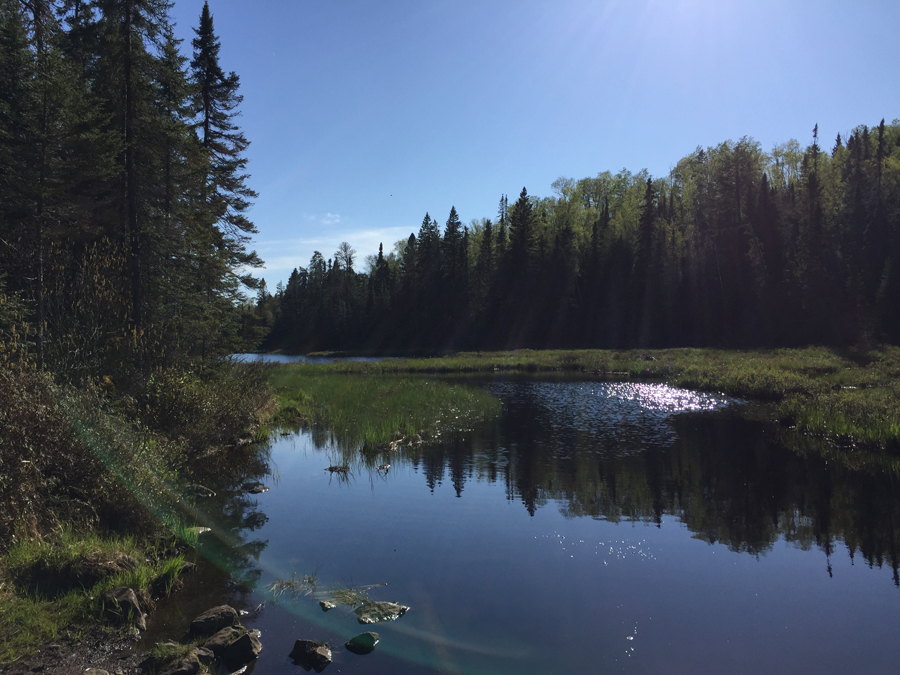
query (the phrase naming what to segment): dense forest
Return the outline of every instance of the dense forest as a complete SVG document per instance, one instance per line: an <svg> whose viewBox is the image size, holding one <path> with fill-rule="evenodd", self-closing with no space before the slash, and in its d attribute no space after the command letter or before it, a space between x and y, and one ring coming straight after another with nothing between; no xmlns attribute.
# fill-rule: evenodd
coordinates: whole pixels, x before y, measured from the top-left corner
<svg viewBox="0 0 900 675"><path fill-rule="evenodd" d="M882 122L876 127L857 126L845 140L839 134L829 151L821 146L816 125L808 148L792 140L765 153L758 142L747 138L696 151L680 160L664 179L625 170L580 180L561 178L553 183L554 197L534 198L523 189L514 204L503 196L495 219L475 219L464 227L454 207L443 228L428 214L409 238L369 258L366 272L359 272L356 251L345 242L328 261L317 251L306 268L298 266L273 296L261 288L254 312L245 314L243 330L246 337L265 337L262 346L298 352L320 349L435 351L456 349L669 347L673 346L768 347L811 343L841 345L900 340L900 120Z"/></svg>
<svg viewBox="0 0 900 675"><path fill-rule="evenodd" d="M249 144L237 126L239 77L219 66L219 45L208 6L204 5L188 60L174 34L166 0L0 0L0 358L7 362L25 358L68 382L99 375L124 380L162 367L182 365L235 350L242 289L257 287L249 272L262 263L247 245L256 229L245 214L255 194L247 185L245 150Z"/></svg>

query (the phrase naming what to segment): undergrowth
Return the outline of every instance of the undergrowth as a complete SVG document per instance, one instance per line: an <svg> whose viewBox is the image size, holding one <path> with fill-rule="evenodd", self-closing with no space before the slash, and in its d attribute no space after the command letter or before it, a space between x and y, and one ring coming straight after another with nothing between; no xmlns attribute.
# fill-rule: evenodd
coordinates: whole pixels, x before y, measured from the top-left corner
<svg viewBox="0 0 900 675"><path fill-rule="evenodd" d="M118 570L111 583L143 588L156 583L156 591L171 589L182 561L172 548L147 565L146 543L163 531L185 542L197 541L184 488L193 482L192 457L225 447L248 444L266 433L264 426L275 405L261 368L226 362L217 368L159 371L142 382L131 382L120 392L109 378L81 383L78 387L58 383L26 362L0 363L0 628L0 665L29 652L74 620L96 620L84 598L96 597L104 587L87 587L91 576L83 574L112 548L124 555L143 550L136 567ZM76 589L54 586L53 581L77 580ZM46 580L31 586L21 580L28 578Z"/></svg>

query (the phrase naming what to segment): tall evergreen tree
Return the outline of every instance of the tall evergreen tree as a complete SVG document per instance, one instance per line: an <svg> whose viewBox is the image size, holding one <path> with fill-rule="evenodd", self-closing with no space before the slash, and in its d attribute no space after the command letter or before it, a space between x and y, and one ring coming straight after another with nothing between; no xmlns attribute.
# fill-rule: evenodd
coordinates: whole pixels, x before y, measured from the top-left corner
<svg viewBox="0 0 900 675"><path fill-rule="evenodd" d="M261 262L254 251L246 251L250 236L258 231L246 215L251 200L258 195L246 184L250 176L245 173L247 161L244 155L249 143L235 122L243 97L238 94L239 79L236 73L230 72L226 75L219 63L220 43L214 32L213 19L206 1L201 12L199 27L195 31L196 36L192 42L194 53L191 62L191 74L195 87L196 127L202 144L208 155L208 168L203 195L212 220L218 231L217 247L222 251L226 275L236 275L240 270L260 266ZM251 275L241 272L240 281L250 287L255 287L256 282Z"/></svg>

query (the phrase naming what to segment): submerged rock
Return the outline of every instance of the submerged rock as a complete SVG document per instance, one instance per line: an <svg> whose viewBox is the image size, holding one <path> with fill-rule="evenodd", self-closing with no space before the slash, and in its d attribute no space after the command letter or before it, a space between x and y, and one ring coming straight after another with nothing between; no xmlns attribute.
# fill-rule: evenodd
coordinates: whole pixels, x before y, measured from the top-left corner
<svg viewBox="0 0 900 675"><path fill-rule="evenodd" d="M390 602L375 601L366 603L355 609L354 612L358 618L358 622L362 624L372 624L396 620L405 614L410 608L405 606Z"/></svg>
<svg viewBox="0 0 900 675"><path fill-rule="evenodd" d="M222 629L236 624L238 620L238 615L236 610L227 605L221 605L208 610L194 619L191 624L189 630L189 637L194 637L210 635L216 633Z"/></svg>
<svg viewBox="0 0 900 675"><path fill-rule="evenodd" d="M319 604L323 612L326 612L337 607L337 604L331 601L327 600L320 600Z"/></svg>
<svg viewBox="0 0 900 675"><path fill-rule="evenodd" d="M354 637L345 644L345 648L349 651L355 654L362 655L368 654L374 651L376 645L379 641L380 637L378 633L370 632L365 632Z"/></svg>
<svg viewBox="0 0 900 675"><path fill-rule="evenodd" d="M321 673L332 661L332 653L330 648L324 643L311 640L302 640L296 640L289 657L294 660L295 664L299 665L308 671L312 669L317 673Z"/></svg>

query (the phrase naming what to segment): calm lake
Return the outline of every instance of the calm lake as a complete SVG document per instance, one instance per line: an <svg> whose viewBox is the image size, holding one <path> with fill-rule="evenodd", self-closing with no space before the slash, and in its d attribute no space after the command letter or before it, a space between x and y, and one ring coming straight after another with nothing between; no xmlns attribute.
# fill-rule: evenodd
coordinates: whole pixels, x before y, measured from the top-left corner
<svg viewBox="0 0 900 675"><path fill-rule="evenodd" d="M244 623L262 631L263 652L250 673L303 673L287 656L298 637L331 643L335 659L325 672L379 674L482 673L486 674L677 673L900 673L900 493L897 475L875 463L864 470L850 470L799 444L791 450L778 443L777 430L748 418L745 404L658 385L512 379L487 384L505 403L500 418L467 431L449 434L441 443L406 446L369 464L340 447L340 439L322 430L279 437L261 457L209 470L216 497L198 503L198 521L214 529L200 538L207 561L182 590L155 612L142 644L183 632L193 615L223 601L253 612ZM361 627L348 607L322 612L317 601L334 589L374 586L368 596L411 606L409 613L393 622ZM360 657L345 650L342 643L365 629L377 631L382 639L373 653ZM275 599L268 588L279 579L299 579L314 574L316 594L284 592ZM257 479L271 490L249 495L240 485ZM349 459L347 475L325 470Z"/></svg>

